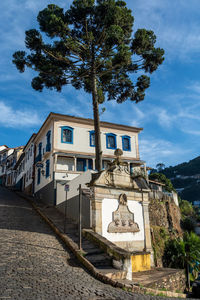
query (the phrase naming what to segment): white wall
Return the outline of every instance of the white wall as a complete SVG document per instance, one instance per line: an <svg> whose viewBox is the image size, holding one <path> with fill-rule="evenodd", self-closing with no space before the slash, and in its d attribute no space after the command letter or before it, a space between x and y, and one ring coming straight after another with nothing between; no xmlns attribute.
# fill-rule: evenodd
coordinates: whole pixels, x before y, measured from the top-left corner
<svg viewBox="0 0 200 300"><path fill-rule="evenodd" d="M42 142L42 152L41 150L42 156L43 170L45 171L45 175L46 173L46 161L49 160L50 160L50 176L46 178L46 174L45 176L44 174L43 176L41 172L41 177L40 184L37 184L38 169L39 168L35 166L35 192L39 191L41 189L53 180L53 169L54 160L52 156L52 154L46 154L45 156L46 151L47 139L46 135L49 130L51 130L51 136L50 140L51 146L51 152L52 150L52 146L53 126L51 122L46 128L45 130L38 140L35 142L36 150L36 158L38 154L38 147L41 142Z"/></svg>
<svg viewBox="0 0 200 300"><path fill-rule="evenodd" d="M74 159L69 157L58 157L57 162L57 167L56 165L57 170L70 171L75 171L74 168Z"/></svg>
<svg viewBox="0 0 200 300"><path fill-rule="evenodd" d="M54 147L58 150L65 150L75 152L86 153L90 153L95 155L95 147L90 147L90 131L95 128L80 124L61 121L58 122L55 122L55 140ZM103 154L108 155L114 155L115 150L106 148L106 133L112 133L116 134L117 148L122 148L122 136L127 135L131 137L131 151L124 151L123 156L133 158L137 158L137 133L130 132L126 131L120 131L115 129L111 129L101 128L101 134L102 146ZM73 144L67 143L61 143L61 126L69 126L73 128Z"/></svg>
<svg viewBox="0 0 200 300"><path fill-rule="evenodd" d="M117 210L119 203L117 199L103 199L102 204L102 236L103 236L112 242L136 241L144 241L144 232L143 213L142 204L137 201L132 201L128 200L128 207L131 212L134 213L134 221L138 224L140 231L135 233L111 233L107 232L108 226L113 220L112 215L113 212Z"/></svg>
<svg viewBox="0 0 200 300"><path fill-rule="evenodd" d="M40 180L40 184L37 184L38 169L39 168L35 167L35 192L39 191L41 189L53 180L53 164L54 160L52 156L52 155L48 157L44 160L43 161L43 169L45 172L45 173L43 176L41 172ZM49 177L46 178L46 160L50 160L50 173Z"/></svg>
<svg viewBox="0 0 200 300"><path fill-rule="evenodd" d="M53 125L51 124L47 127L46 128L46 129L39 139L37 140L36 145L36 157L38 154L38 146L42 141L42 157L43 155L46 151L47 138L46 135L50 129L51 133L51 137L50 139L51 147L51 151L52 149L52 143L53 129Z"/></svg>
<svg viewBox="0 0 200 300"><path fill-rule="evenodd" d="M70 173L66 172L68 173L62 172L63 173L59 172L56 172L55 175L55 180L63 180L70 181L74 179L79 176L82 172L78 173L77 172L75 173Z"/></svg>
<svg viewBox="0 0 200 300"><path fill-rule="evenodd" d="M30 145L26 148L25 153L24 162L25 160L25 166L24 173L26 174L25 187L25 188L31 184L32 184L33 181L32 176L33 172L34 156L34 143L30 143Z"/></svg>

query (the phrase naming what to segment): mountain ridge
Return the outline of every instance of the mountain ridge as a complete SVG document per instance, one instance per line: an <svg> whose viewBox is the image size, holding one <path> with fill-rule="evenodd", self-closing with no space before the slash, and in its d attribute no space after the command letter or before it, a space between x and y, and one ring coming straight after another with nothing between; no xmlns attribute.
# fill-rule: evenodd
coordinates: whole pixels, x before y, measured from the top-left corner
<svg viewBox="0 0 200 300"><path fill-rule="evenodd" d="M197 157L187 162L182 163L172 167L172 166L159 170L159 173L163 173L166 177L170 179L174 187L178 192L181 198L185 200L188 200L189 202L200 201L200 156Z"/></svg>

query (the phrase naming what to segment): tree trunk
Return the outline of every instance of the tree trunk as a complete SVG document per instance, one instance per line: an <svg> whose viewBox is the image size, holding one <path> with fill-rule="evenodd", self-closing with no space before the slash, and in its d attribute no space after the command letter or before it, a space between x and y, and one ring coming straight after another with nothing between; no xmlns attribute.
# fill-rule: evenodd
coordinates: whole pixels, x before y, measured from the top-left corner
<svg viewBox="0 0 200 300"><path fill-rule="evenodd" d="M102 154L101 145L100 126L99 112L98 103L98 98L96 81L95 70L94 66L94 62L93 61L92 72L92 90L93 108L94 123L95 135L95 144L96 162L96 168L99 173L102 169Z"/></svg>

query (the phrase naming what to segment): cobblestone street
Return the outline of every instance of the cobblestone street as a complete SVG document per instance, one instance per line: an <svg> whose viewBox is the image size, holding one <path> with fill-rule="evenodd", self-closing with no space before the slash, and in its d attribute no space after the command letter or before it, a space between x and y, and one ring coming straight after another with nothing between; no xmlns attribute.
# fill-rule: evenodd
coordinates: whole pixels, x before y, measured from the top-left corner
<svg viewBox="0 0 200 300"><path fill-rule="evenodd" d="M159 299L167 299L160 297L156 297L148 295L138 295L126 292L101 283L88 274L75 260L67 250L58 240L50 229L32 208L26 200L20 198L12 192L0 187L0 299L25 300L41 300L46 299L50 300L63 299L108 299L124 299L142 300Z"/></svg>

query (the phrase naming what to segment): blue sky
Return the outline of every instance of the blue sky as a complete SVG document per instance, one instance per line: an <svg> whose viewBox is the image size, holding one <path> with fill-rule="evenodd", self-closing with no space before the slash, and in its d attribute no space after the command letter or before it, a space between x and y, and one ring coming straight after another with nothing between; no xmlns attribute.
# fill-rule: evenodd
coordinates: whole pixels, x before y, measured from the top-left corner
<svg viewBox="0 0 200 300"><path fill-rule="evenodd" d="M157 46L165 49L165 60L163 64L151 77L151 85L146 94L145 100L136 105L130 102L119 104L112 101L103 105L106 109L105 113L100 118L105 121L114 122L145 128L140 135L140 153L141 159L146 160L148 165L153 166L161 162L168 166L187 161L199 155L200 121L200 16L200 0L176 0L172 1L150 0L127 0L127 6L132 9L135 20L134 31L138 28L144 28L153 30L157 37ZM92 118L91 96L81 91L77 91L71 86L65 87L61 93L45 90L41 93L34 91L30 85L32 74L29 69L21 75L12 63L12 55L15 51L24 49L24 32L29 29L37 27L36 17L39 11L45 8L51 2L46 0L7 0L0 2L1 17L0 24L0 143L13 147L26 144L32 133L38 130L50 111L84 117ZM72 1L68 0L58 0L52 2L67 9Z"/></svg>

